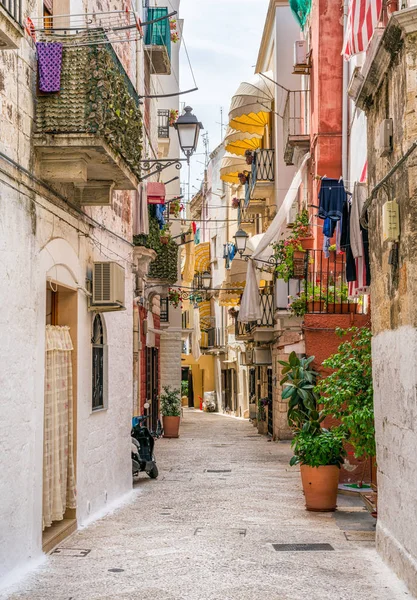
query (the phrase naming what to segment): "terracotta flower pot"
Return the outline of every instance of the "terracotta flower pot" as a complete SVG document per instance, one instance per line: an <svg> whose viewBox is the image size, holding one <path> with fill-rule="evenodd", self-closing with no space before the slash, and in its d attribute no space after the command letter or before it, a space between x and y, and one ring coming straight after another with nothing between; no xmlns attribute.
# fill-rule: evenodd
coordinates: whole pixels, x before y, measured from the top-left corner
<svg viewBox="0 0 417 600"><path fill-rule="evenodd" d="M338 303L340 302L332 303L330 302L327 307L327 312L330 314L356 314L357 310L358 304L353 302L349 303Z"/></svg>
<svg viewBox="0 0 417 600"><path fill-rule="evenodd" d="M314 250L315 240L314 236L307 236L309 237L305 237L300 240L302 246L304 250Z"/></svg>
<svg viewBox="0 0 417 600"><path fill-rule="evenodd" d="M163 420L164 438L178 438L179 436L180 417L167 416L163 416Z"/></svg>
<svg viewBox="0 0 417 600"><path fill-rule="evenodd" d="M340 469L336 466L328 466L312 467L305 465L301 465L301 475L306 504L307 511L327 512L334 511L337 505L337 498Z"/></svg>
<svg viewBox="0 0 417 600"><path fill-rule="evenodd" d="M267 433L267 425L266 421L258 421L257 424L258 433L263 435Z"/></svg>

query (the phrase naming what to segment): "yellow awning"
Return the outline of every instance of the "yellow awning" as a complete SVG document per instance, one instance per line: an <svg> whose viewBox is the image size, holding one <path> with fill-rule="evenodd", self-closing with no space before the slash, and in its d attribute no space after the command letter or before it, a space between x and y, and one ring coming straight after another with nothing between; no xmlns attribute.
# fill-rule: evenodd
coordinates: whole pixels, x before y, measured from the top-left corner
<svg viewBox="0 0 417 600"><path fill-rule="evenodd" d="M199 302L200 322L200 326L201 330L206 330L210 328L211 326L211 302L209 301L204 301L200 303Z"/></svg>
<svg viewBox="0 0 417 600"><path fill-rule="evenodd" d="M224 141L224 145L227 152L238 155L244 156L246 150L254 151L262 147L262 138L263 136L257 133L250 133L234 130L229 127Z"/></svg>
<svg viewBox="0 0 417 600"><path fill-rule="evenodd" d="M193 241L185 245L185 260L184 267L182 273L182 278L183 282L191 283L193 281L195 270L195 253L196 247L194 241Z"/></svg>
<svg viewBox="0 0 417 600"><path fill-rule="evenodd" d="M202 273L206 271L210 271L210 243L209 242L205 243L201 243L195 246L195 259L194 268L196 273Z"/></svg>
<svg viewBox="0 0 417 600"><path fill-rule="evenodd" d="M231 183L239 184L238 174L244 171L249 171L250 167L247 165L246 160L242 157L238 156L228 153L226 153L222 160L220 170L221 180Z"/></svg>
<svg viewBox="0 0 417 600"><path fill-rule="evenodd" d="M273 72L267 72L263 74L259 73L246 82L242 82L232 100L229 113L229 126L235 130L263 135L265 127L269 122L269 115L271 111L275 95L275 90L274 83L270 80L273 76Z"/></svg>
<svg viewBox="0 0 417 600"><path fill-rule="evenodd" d="M232 307L240 305L241 297L243 293L246 283L245 281L237 282L231 284L226 280L222 285L219 296L219 305L221 306Z"/></svg>

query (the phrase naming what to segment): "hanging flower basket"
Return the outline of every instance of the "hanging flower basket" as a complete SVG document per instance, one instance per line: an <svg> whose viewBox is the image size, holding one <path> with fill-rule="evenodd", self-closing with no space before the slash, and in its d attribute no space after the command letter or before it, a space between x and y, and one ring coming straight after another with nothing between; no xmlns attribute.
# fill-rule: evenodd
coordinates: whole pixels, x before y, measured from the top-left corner
<svg viewBox="0 0 417 600"><path fill-rule="evenodd" d="M168 300L171 305L175 308L177 308L183 300L182 296L179 290L170 288L168 294Z"/></svg>
<svg viewBox="0 0 417 600"><path fill-rule="evenodd" d="M236 197L232 198L232 208L234 209L238 209L240 205L240 199Z"/></svg>
<svg viewBox="0 0 417 600"><path fill-rule="evenodd" d="M175 109L171 109L169 115L169 126L172 127L173 127L178 119L179 115L179 111Z"/></svg>
<svg viewBox="0 0 417 600"><path fill-rule="evenodd" d="M239 173L238 176L238 178L241 184L244 185L247 183L248 179L247 174L245 173Z"/></svg>

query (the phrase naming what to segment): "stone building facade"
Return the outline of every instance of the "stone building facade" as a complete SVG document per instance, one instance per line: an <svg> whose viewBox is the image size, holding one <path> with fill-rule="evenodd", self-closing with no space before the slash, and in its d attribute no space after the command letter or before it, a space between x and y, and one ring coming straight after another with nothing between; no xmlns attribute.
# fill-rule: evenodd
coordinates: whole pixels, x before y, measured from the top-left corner
<svg viewBox="0 0 417 600"><path fill-rule="evenodd" d="M417 310L415 301L417 290L417 203L417 155L416 151L417 123L415 107L417 91L417 7L410 7L392 15L383 34L374 38L361 72L361 78L354 97L357 106L366 112L368 127L368 210L364 217L368 220L372 276L373 369L378 471L378 505L377 546L383 557L407 583L413 593L417 593L417 538L415 534L416 507L417 481L415 474L417 447L415 427L417 408L416 392L417 382ZM388 200L398 204L398 230L387 240L383 215ZM392 139L382 137L381 130L387 118L392 126Z"/></svg>

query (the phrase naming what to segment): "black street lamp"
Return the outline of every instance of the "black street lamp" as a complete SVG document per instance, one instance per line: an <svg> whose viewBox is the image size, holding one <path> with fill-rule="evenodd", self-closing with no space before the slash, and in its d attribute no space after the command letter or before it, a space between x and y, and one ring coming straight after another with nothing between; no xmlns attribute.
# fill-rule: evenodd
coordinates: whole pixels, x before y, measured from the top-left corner
<svg viewBox="0 0 417 600"><path fill-rule="evenodd" d="M202 274L201 279L202 288L206 290L210 289L211 285L211 273L207 271L206 271Z"/></svg>
<svg viewBox="0 0 417 600"><path fill-rule="evenodd" d="M179 117L175 123L174 126L178 134L180 146L182 151L186 157L189 165L189 160L192 155L197 149L200 131L203 127L202 123L198 121L197 117L192 112L192 108L188 106L184 108L184 114Z"/></svg>
<svg viewBox="0 0 417 600"><path fill-rule="evenodd" d="M198 121L198 119L192 112L192 108L188 106L184 110L184 114L179 117L174 125L177 132L180 146L182 151L186 158L152 159L146 159L140 161L143 170L148 172L146 175L141 175L140 180L142 181L174 165L178 170L182 168L182 162L189 164L191 157L197 149L200 131L203 127L202 123Z"/></svg>
<svg viewBox="0 0 417 600"><path fill-rule="evenodd" d="M243 230L239 229L236 233L234 237L235 238L236 248L242 258L245 252L248 238L249 237L247 233Z"/></svg>

